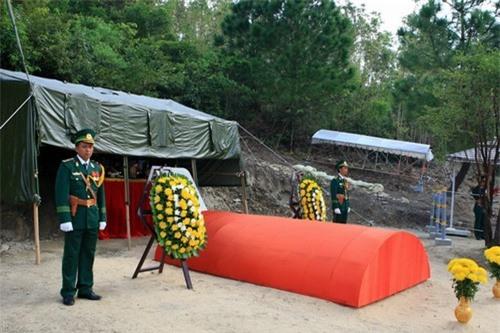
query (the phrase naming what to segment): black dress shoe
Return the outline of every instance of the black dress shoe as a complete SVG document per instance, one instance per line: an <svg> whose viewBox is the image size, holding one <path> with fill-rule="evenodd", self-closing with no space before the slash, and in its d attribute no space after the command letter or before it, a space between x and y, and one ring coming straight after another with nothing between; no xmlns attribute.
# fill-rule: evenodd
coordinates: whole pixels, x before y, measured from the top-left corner
<svg viewBox="0 0 500 333"><path fill-rule="evenodd" d="M89 299L87 300L92 300L96 301L101 299L102 298L101 296L96 294L92 291L89 292L84 294L78 293L78 298Z"/></svg>
<svg viewBox="0 0 500 333"><path fill-rule="evenodd" d="M69 306L70 306L74 305L75 301L73 296L65 296L67 297L63 297L63 304Z"/></svg>

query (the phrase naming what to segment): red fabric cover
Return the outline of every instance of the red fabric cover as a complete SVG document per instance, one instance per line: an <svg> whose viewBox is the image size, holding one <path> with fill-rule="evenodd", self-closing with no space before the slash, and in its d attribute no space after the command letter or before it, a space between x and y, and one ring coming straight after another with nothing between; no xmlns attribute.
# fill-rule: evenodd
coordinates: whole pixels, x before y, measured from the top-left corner
<svg viewBox="0 0 500 333"><path fill-rule="evenodd" d="M120 238L127 238L126 218L125 207L125 184L123 179L108 179L104 181L106 199L107 221L107 226L105 230L99 232L99 239ZM132 180L129 182L130 198L130 213L131 237L150 235L149 231L142 223L137 214L137 210L138 206L146 180Z"/></svg>
<svg viewBox="0 0 500 333"><path fill-rule="evenodd" d="M198 258L189 259L188 264L191 269L215 275L312 296L355 307L360 307L382 299L426 280L430 277L430 272L427 254L418 237L406 232L354 225L312 222L279 217L240 214L220 211L208 211L204 213L208 235L208 245ZM160 260L162 248L158 246L155 255L155 260ZM179 260L166 259L167 263L178 265Z"/></svg>

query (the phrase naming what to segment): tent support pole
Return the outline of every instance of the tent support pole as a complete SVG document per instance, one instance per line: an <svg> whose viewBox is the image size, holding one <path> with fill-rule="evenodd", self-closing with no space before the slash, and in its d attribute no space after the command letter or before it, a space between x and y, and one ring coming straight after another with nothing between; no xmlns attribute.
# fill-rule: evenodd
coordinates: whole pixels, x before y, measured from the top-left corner
<svg viewBox="0 0 500 333"><path fill-rule="evenodd" d="M456 182L455 173L455 163L452 163L452 172L451 176L452 188L451 199L450 218L450 228L453 228L454 216L455 195L455 180Z"/></svg>
<svg viewBox="0 0 500 333"><path fill-rule="evenodd" d="M35 252L35 261L38 266L41 262L40 246L39 227L39 214L38 205L35 203L33 203L33 214L34 232Z"/></svg>
<svg viewBox="0 0 500 333"><path fill-rule="evenodd" d="M130 215L130 205L129 182L129 169L128 156L124 156L123 158L124 184L125 188L124 189L124 195L126 219L126 229L127 233L128 249L129 251L131 248L131 238Z"/></svg>
<svg viewBox="0 0 500 333"><path fill-rule="evenodd" d="M193 179L195 182L196 186L198 186L198 182L197 169L196 161L195 159L191 159L191 166Z"/></svg>
<svg viewBox="0 0 500 333"><path fill-rule="evenodd" d="M243 206L245 214L248 214L248 204L246 190L245 171L243 171L239 174L240 176L241 186L242 190L243 202Z"/></svg>

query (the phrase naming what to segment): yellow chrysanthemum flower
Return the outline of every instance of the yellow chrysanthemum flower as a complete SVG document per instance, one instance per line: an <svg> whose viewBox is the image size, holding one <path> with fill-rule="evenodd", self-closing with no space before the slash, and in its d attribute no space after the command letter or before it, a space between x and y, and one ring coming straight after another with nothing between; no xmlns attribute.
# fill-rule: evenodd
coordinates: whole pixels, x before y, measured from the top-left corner
<svg viewBox="0 0 500 333"><path fill-rule="evenodd" d="M166 229L167 225L165 222L160 222L159 225L160 229Z"/></svg>
<svg viewBox="0 0 500 333"><path fill-rule="evenodd" d="M160 233L160 237L163 238L165 238L167 234L165 233L167 232L161 231Z"/></svg>
<svg viewBox="0 0 500 333"><path fill-rule="evenodd" d="M490 262L500 265L500 246L494 246L484 251L485 258Z"/></svg>
<svg viewBox="0 0 500 333"><path fill-rule="evenodd" d="M183 188L181 192L181 197L187 200L188 199L189 199L191 195L190 194L188 189L187 188Z"/></svg>
<svg viewBox="0 0 500 333"><path fill-rule="evenodd" d="M159 203L157 204L156 204L155 208L159 211L163 210L163 205Z"/></svg>
<svg viewBox="0 0 500 333"><path fill-rule="evenodd" d="M182 198L179 202L179 207L184 210L186 210L188 206L186 201L183 199Z"/></svg>
<svg viewBox="0 0 500 333"><path fill-rule="evenodd" d="M161 185L156 185L155 190L155 191L157 194L162 192L163 188Z"/></svg>
<svg viewBox="0 0 500 333"><path fill-rule="evenodd" d="M177 231L174 235L174 238L179 239L181 238L181 233Z"/></svg>

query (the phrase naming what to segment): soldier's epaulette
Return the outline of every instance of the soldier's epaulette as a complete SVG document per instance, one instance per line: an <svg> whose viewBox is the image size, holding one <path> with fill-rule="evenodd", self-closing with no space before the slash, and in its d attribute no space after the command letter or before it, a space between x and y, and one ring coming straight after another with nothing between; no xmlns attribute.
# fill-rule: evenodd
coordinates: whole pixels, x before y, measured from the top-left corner
<svg viewBox="0 0 500 333"><path fill-rule="evenodd" d="M67 159L66 159L61 162L66 163L73 161L73 158L69 158Z"/></svg>

